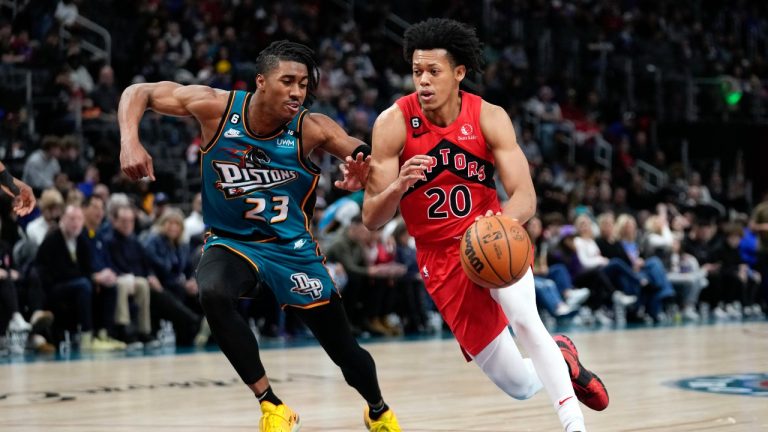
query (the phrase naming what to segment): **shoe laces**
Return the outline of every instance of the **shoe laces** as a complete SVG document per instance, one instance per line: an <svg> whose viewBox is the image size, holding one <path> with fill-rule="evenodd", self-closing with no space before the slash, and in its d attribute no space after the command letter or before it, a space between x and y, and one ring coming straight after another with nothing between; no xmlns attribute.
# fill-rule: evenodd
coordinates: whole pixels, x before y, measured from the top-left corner
<svg viewBox="0 0 768 432"><path fill-rule="evenodd" d="M375 420L370 419L370 432L400 432L400 428L397 425L394 416L388 413L384 413L379 419Z"/></svg>
<svg viewBox="0 0 768 432"><path fill-rule="evenodd" d="M279 405L273 411L265 412L263 418L263 424L266 428L264 432L279 432L290 431L291 423L290 419L292 416L289 410L285 407L281 408Z"/></svg>

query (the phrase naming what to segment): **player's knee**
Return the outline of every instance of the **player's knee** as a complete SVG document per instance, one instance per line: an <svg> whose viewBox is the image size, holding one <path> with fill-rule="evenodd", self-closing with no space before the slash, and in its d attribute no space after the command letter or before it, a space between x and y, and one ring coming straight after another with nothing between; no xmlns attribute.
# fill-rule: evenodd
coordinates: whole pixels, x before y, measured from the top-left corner
<svg viewBox="0 0 768 432"><path fill-rule="evenodd" d="M232 304L233 300L226 289L224 287L224 281L208 281L201 284L198 287L199 294L198 295L200 303L207 312L216 308Z"/></svg>
<svg viewBox="0 0 768 432"><path fill-rule="evenodd" d="M525 400L534 396L539 390L537 381L531 377L514 377L506 373L502 373L500 374L488 374L489 378L502 390L511 397L518 400Z"/></svg>
<svg viewBox="0 0 768 432"><path fill-rule="evenodd" d="M513 398L519 400L524 400L529 399L535 395L538 391L537 387L532 381L523 385L519 385L507 393Z"/></svg>

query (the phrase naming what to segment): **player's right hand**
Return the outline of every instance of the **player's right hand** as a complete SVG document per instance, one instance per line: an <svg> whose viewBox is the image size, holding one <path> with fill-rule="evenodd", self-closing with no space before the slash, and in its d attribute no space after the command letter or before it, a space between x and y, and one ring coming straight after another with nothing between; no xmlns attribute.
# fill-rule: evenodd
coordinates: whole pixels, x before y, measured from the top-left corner
<svg viewBox="0 0 768 432"><path fill-rule="evenodd" d="M138 142L137 145L121 145L120 159L121 169L131 180L135 181L144 178L148 178L153 181L155 180L152 158L148 153Z"/></svg>
<svg viewBox="0 0 768 432"><path fill-rule="evenodd" d="M426 180L426 177L424 173L433 163L431 156L421 155L416 155L409 159L402 166L397 181L398 189L404 192L406 191L416 183L421 180Z"/></svg>

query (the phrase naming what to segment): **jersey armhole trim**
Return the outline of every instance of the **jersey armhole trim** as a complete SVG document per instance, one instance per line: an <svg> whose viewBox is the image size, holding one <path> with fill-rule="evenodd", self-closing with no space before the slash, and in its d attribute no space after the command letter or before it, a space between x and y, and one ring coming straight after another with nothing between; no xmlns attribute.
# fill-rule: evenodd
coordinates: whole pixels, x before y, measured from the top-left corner
<svg viewBox="0 0 768 432"><path fill-rule="evenodd" d="M307 171L312 174L317 175L321 175L321 169L309 160L309 155L305 158L303 155L303 122L306 116L309 112L309 110L303 110L299 115L297 123L297 131L296 129L298 145L296 146L297 150L297 158L302 167Z"/></svg>
<svg viewBox="0 0 768 432"><path fill-rule="evenodd" d="M210 141L206 145L200 149L203 153L207 152L217 141L220 137L230 113L234 99L235 92L234 90L230 92L225 111L221 118L214 135Z"/></svg>

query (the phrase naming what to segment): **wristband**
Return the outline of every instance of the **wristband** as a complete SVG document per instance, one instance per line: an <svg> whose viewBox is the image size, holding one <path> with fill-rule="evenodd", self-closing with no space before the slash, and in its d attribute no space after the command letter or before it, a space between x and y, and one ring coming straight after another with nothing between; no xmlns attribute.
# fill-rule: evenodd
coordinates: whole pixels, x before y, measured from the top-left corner
<svg viewBox="0 0 768 432"><path fill-rule="evenodd" d="M352 153L351 155L354 159L359 153L363 153L363 158L365 158L371 154L371 146L370 146L366 144L360 144Z"/></svg>
<svg viewBox="0 0 768 432"><path fill-rule="evenodd" d="M0 172L0 185L6 186L13 194L15 196L19 195L20 191L16 185L13 176L9 173L7 169Z"/></svg>

